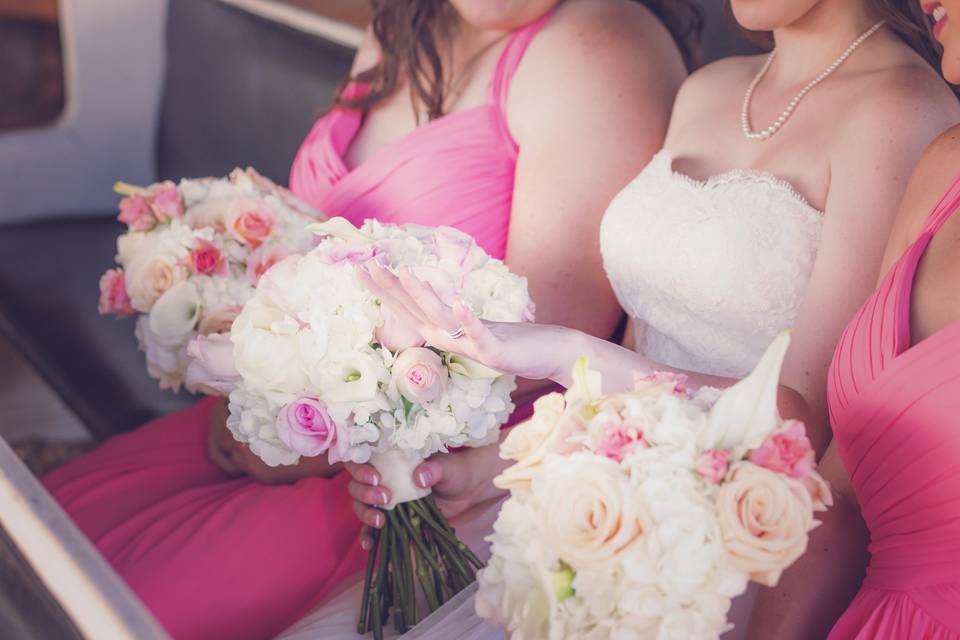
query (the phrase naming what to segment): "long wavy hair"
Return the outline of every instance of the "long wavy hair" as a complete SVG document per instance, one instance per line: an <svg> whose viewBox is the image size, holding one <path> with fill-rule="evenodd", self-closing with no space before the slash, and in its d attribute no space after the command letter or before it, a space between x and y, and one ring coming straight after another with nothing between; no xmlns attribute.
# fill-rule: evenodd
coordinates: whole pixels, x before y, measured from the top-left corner
<svg viewBox="0 0 960 640"><path fill-rule="evenodd" d="M402 79L409 82L412 97L415 102L424 106L429 119L433 120L444 114L445 92L443 66L438 39L447 32L442 22L447 16L447 0L371 0L373 10L372 31L382 53L381 61L374 67L348 79L338 89L334 98L334 105L365 111L392 95ZM668 29L681 52L689 71L700 63L700 38L704 20L702 11L696 0L636 0L651 10ZM369 84L370 88L359 97L345 97L344 90L350 82L361 82Z"/></svg>
<svg viewBox="0 0 960 640"><path fill-rule="evenodd" d="M886 22L886 26L934 68L943 79L940 63L943 51L942 45L933 37L930 18L924 14L917 0L868 0L875 12ZM741 27L749 40L762 49L769 51L774 45L772 33L746 30ZM725 9L730 20L736 23L729 0L725 0ZM960 96L960 87L951 84L944 79L956 95Z"/></svg>

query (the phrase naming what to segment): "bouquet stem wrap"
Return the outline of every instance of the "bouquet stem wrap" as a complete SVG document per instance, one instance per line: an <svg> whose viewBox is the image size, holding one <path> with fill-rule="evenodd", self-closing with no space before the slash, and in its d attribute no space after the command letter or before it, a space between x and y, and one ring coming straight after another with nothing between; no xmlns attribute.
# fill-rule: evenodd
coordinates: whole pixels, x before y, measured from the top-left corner
<svg viewBox="0 0 960 640"><path fill-rule="evenodd" d="M455 532L441 512L428 490L415 487L411 480L413 469L419 461L397 450L375 455L372 461L386 482L396 487L392 503L384 508L385 526L373 532L374 544L369 553L357 631L362 634L372 631L375 640L383 638L383 627L391 616L396 632L403 634L419 621L421 612L430 613L475 581L476 573L483 565L473 552L457 538Z"/></svg>

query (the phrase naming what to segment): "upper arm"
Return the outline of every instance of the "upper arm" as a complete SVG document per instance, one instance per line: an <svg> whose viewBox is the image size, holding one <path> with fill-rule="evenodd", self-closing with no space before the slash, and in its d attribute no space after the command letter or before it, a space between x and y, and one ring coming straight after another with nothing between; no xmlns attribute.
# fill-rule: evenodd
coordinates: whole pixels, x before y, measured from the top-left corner
<svg viewBox="0 0 960 640"><path fill-rule="evenodd" d="M829 428L826 416L826 387L827 373L837 341L843 329L875 286L883 254L894 218L913 167L926 146L950 123L942 110L923 104L914 96L888 92L864 103L880 106L859 112L846 128L832 151L830 161L830 183L818 252L797 320L793 341L784 366L782 381L803 395L818 420L811 436L821 452L829 440Z"/></svg>
<svg viewBox="0 0 960 640"><path fill-rule="evenodd" d="M512 269L528 277L540 321L574 327L602 337L611 336L621 313L603 271L599 245L599 226L602 215L617 192L640 171L662 144L674 95L685 74L681 59L669 36L645 8L620 0L562 5L554 19L532 43L514 79L508 103L508 122L519 149L506 258Z"/></svg>

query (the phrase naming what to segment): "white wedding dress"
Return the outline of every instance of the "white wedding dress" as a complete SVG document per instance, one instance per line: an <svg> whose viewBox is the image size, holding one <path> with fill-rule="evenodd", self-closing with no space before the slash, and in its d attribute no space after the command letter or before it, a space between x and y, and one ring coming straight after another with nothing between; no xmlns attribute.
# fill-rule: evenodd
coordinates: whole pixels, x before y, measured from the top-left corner
<svg viewBox="0 0 960 640"><path fill-rule="evenodd" d="M823 214L811 206L791 185L765 172L733 170L700 182L673 170L672 154L663 149L610 204L601 226L601 248L606 271L621 305L636 322L636 349L655 362L708 374L741 377L750 371L776 334L793 325L817 254ZM498 640L505 637L504 631L479 619L473 612L474 586L457 596L403 637L408 640ZM354 639L362 577L333 596L279 637L285 640ZM459 536L485 558L490 550L483 538L491 532L500 501L479 506L453 520ZM743 629L752 599L749 594L735 601L731 617L738 627L723 638L736 638Z"/></svg>

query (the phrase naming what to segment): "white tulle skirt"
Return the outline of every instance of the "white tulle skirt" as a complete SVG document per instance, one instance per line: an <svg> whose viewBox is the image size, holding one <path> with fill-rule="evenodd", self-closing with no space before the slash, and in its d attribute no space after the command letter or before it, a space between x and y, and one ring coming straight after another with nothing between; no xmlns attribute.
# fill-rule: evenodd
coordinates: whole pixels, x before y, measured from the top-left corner
<svg viewBox="0 0 960 640"><path fill-rule="evenodd" d="M402 640L506 640L506 635L502 628L489 624L476 615L474 603L477 586L475 582L430 615L413 629L398 637ZM327 600L279 636L277 640L358 640L356 628L363 583L362 576L331 595ZM484 540L492 531L503 500L494 500L477 506L451 520L459 538L467 544L485 562L489 557L489 544ZM728 617L736 628L723 635L723 640L741 640L745 637L746 629L757 587L751 584L746 593L734 601ZM391 625L384 629L384 637L396 640L398 636Z"/></svg>

